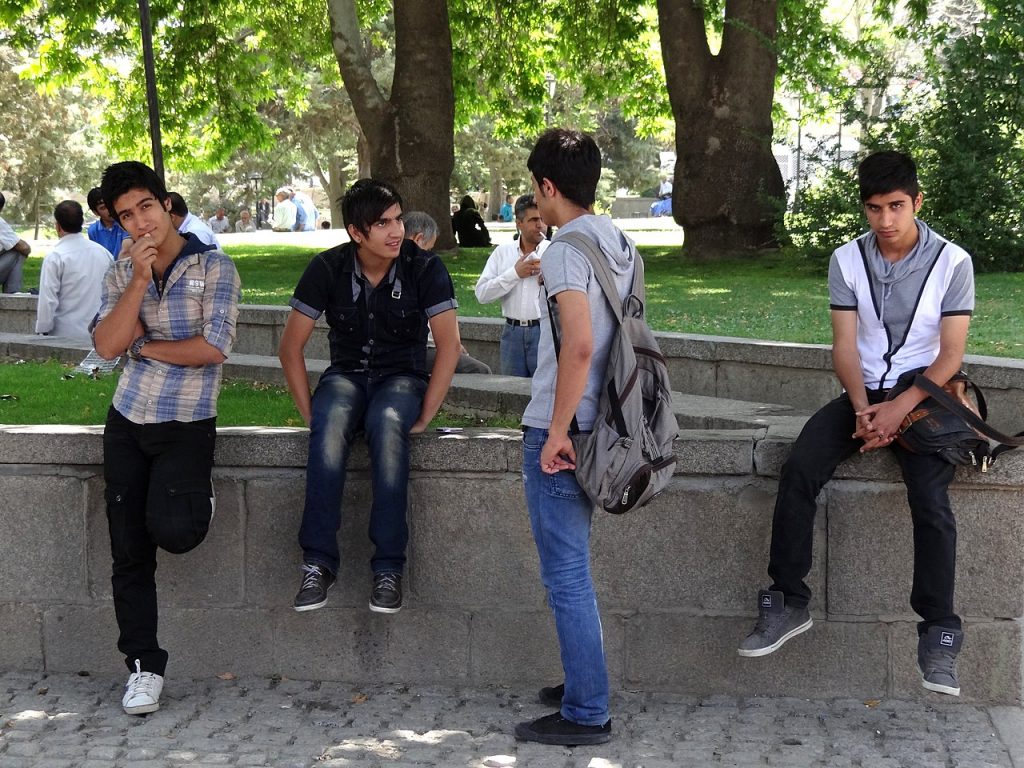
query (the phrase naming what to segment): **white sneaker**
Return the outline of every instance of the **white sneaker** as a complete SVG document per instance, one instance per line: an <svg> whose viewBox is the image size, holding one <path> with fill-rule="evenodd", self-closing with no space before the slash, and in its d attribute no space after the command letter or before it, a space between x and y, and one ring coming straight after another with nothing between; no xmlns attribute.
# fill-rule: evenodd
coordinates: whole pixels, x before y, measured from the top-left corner
<svg viewBox="0 0 1024 768"><path fill-rule="evenodd" d="M141 671L140 660L135 661L136 672L131 673L125 687L125 691L122 701L122 706L125 713L135 715L156 712L159 708L159 699L163 685L163 676L154 673Z"/></svg>

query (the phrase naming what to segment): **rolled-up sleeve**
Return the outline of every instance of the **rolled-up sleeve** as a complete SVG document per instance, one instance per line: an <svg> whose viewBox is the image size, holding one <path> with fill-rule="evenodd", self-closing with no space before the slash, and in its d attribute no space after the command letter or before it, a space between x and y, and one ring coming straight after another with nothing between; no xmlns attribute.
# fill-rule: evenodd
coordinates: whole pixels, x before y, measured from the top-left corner
<svg viewBox="0 0 1024 768"><path fill-rule="evenodd" d="M203 296L203 309L204 313L202 334L205 340L227 357L235 340L240 294L240 280L237 270L229 257L220 252L211 252L207 264L205 288Z"/></svg>

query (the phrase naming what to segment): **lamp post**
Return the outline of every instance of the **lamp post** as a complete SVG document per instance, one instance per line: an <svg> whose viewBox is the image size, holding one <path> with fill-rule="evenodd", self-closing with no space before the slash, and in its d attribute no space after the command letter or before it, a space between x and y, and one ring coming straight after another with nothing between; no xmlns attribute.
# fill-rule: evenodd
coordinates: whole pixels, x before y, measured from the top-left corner
<svg viewBox="0 0 1024 768"><path fill-rule="evenodd" d="M162 181L164 178L164 171L157 90L156 84L151 22L149 4L148 0L139 0L140 29L142 40L147 99L154 170Z"/></svg>
<svg viewBox="0 0 1024 768"><path fill-rule="evenodd" d="M254 210L256 214L256 223L257 229L261 229L263 224L262 217L262 211L258 195L263 176L257 170L249 175L248 181L253 193L254 205Z"/></svg>
<svg viewBox="0 0 1024 768"><path fill-rule="evenodd" d="M555 77L551 72L547 72L544 77L547 89L548 99L545 104L545 121L546 125L550 125L552 119L553 107L553 101L556 90L557 81Z"/></svg>

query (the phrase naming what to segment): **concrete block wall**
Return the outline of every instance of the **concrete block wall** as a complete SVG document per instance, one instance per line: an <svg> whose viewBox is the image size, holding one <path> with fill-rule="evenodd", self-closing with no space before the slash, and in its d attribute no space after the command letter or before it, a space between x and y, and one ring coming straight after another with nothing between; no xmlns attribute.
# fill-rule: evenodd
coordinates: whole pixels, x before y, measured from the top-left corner
<svg viewBox="0 0 1024 768"><path fill-rule="evenodd" d="M344 563L327 608L299 615L289 607L300 577L297 535L304 490L306 430L224 428L219 431L215 476L218 510L207 542L186 556L160 556L161 640L171 655L170 675L201 676L225 672L330 680L538 686L559 681L560 669L553 627L541 585L521 489L519 440L515 431L470 431L450 436L430 434L414 438L406 608L392 617L368 612L370 546L365 533L370 495L365 450L353 454L340 535ZM671 487L648 507L623 517L594 514L593 566L604 622L610 675L615 688L727 694L914 698L925 696L916 673L916 618L909 609L911 527L898 467L887 453L859 457L845 463L819 499L812 585L814 629L765 659L740 659L734 649L754 620L756 589L763 587L777 474L792 439L792 428L684 432L676 446L679 465ZM110 559L103 500L101 433L98 427L0 427L0 490L5 536L0 539L0 669L123 674L110 595ZM1024 456L1010 453L987 475L961 470L952 491L959 520L958 606L968 629L961 664L964 701L1021 703L1024 638Z"/></svg>
<svg viewBox="0 0 1024 768"><path fill-rule="evenodd" d="M826 345L792 344L736 338L660 332L656 335L667 359L673 390L685 394L791 406L809 413L837 395L841 391L832 369L830 347ZM987 395L992 426L1012 434L1024 428L1024 360L967 355L964 366ZM241 378L252 377L283 385L283 376L274 376L260 360L247 361L248 355L275 357L289 308L277 306L243 305L240 310L238 335L230 362L239 364L229 375ZM472 355L491 366L496 373L500 368L498 345L504 321L493 318L459 318L462 341ZM36 296L0 296L0 334L32 334ZM307 359L329 360L326 322L319 320L307 348ZM30 358L40 353L32 346L39 337L19 339L6 336L0 347ZM311 378L320 372L311 364Z"/></svg>

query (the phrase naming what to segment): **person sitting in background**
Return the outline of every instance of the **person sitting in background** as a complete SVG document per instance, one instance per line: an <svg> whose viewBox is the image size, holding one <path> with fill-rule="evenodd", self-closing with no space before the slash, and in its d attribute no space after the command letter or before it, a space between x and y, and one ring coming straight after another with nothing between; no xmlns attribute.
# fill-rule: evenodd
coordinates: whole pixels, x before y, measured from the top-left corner
<svg viewBox="0 0 1024 768"><path fill-rule="evenodd" d="M116 260L119 256L123 240L128 239L128 234L112 216L105 202L102 198L100 187L95 187L87 193L87 204L92 213L99 217L99 220L90 224L87 231L88 238L106 249Z"/></svg>
<svg viewBox="0 0 1024 768"><path fill-rule="evenodd" d="M291 198L291 193L289 189L283 187L278 189L275 195L276 204L273 214L273 218L272 229L277 232L289 232L295 230L296 220L296 207Z"/></svg>
<svg viewBox="0 0 1024 768"><path fill-rule="evenodd" d="M89 326L99 309L104 276L114 261L109 251L83 234L84 213L80 204L72 200L64 200L55 207L54 216L59 242L44 258L41 269L35 333L92 341Z"/></svg>
<svg viewBox="0 0 1024 768"><path fill-rule="evenodd" d="M0 217L0 283L3 293L13 293L21 291L23 279L22 274L23 263L31 251L31 246L17 235L14 230ZM0 192L0 212L4 208L6 201L4 195Z"/></svg>
<svg viewBox="0 0 1024 768"><path fill-rule="evenodd" d="M204 244L213 246L220 249L220 244L210 227L200 218L191 213L183 197L178 192L170 192L167 197L171 202L170 214L171 220L179 234L192 233Z"/></svg>
<svg viewBox="0 0 1024 768"><path fill-rule="evenodd" d="M294 191L292 195L292 201L296 206L297 218L295 231L314 231L316 228L316 222L318 217L318 213L312 200L309 196L302 192Z"/></svg>
<svg viewBox="0 0 1024 768"><path fill-rule="evenodd" d="M460 247L487 247L491 245L490 236L484 221L471 196L466 195L461 199L459 211L452 216L452 226Z"/></svg>
<svg viewBox="0 0 1024 768"><path fill-rule="evenodd" d="M512 202L513 198L512 194L507 194L504 203L501 207L499 213L499 220L503 222L512 222L514 213Z"/></svg>
<svg viewBox="0 0 1024 768"><path fill-rule="evenodd" d="M411 240L425 251L432 251L438 235L438 227L434 219L427 213L420 211L411 211L403 215L403 220L405 224L405 238ZM460 342L460 356L456 368L455 373L491 374L492 370L487 364L470 356L467 350ZM428 329L426 368L432 370L436 349L431 332Z"/></svg>
<svg viewBox="0 0 1024 768"><path fill-rule="evenodd" d="M258 231L255 223L252 219L250 212L247 208L242 208L239 213L239 217L235 225L235 233L248 233Z"/></svg>
<svg viewBox="0 0 1024 768"><path fill-rule="evenodd" d="M230 222L223 207L218 207L214 216L210 217L207 222L208 225L215 235L222 234L230 231L231 227Z"/></svg>

